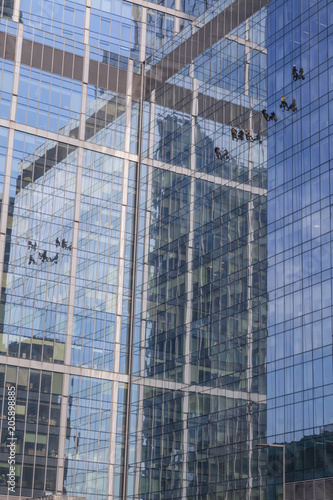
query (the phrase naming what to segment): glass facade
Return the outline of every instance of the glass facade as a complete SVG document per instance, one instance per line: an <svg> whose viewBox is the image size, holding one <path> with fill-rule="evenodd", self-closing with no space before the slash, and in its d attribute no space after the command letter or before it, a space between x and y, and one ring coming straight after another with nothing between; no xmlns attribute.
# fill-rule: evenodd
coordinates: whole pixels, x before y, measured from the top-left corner
<svg viewBox="0 0 333 500"><path fill-rule="evenodd" d="M0 500L8 497L8 441L10 437L10 388L16 388L16 430L15 496L24 498L41 497L45 492L88 500L333 500L333 470L332 241L331 204L332 175L333 9L331 0L220 0L216 2L117 0L0 0L0 455ZM288 110L281 107L281 94L287 98Z"/></svg>
<svg viewBox="0 0 333 500"><path fill-rule="evenodd" d="M269 294L267 352L267 442L286 443L286 480L303 494L303 489L310 485L309 498L331 498L332 492L332 468L332 449L329 436L333 419L332 322L332 290L331 225L332 147L330 99L333 88L333 55L332 34L333 6L331 2L302 1L290 2L271 1L268 6L267 29L268 73L268 109L277 109L278 123L269 126L268 153L268 224L267 228L268 246L268 290ZM282 112L277 105L282 94L297 101L297 112ZM292 78L291 71L293 65L304 70L304 80ZM287 484L287 494L295 494L293 486ZM319 478L317 491L312 485L312 480Z"/></svg>

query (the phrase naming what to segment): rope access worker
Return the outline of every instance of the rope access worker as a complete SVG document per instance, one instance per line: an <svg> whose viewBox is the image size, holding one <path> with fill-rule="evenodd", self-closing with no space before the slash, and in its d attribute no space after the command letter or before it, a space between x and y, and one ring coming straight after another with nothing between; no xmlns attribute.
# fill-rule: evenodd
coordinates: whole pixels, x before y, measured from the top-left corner
<svg viewBox="0 0 333 500"><path fill-rule="evenodd" d="M30 265L31 263L36 264L36 262L34 258L30 255L29 256L29 260L28 264Z"/></svg>
<svg viewBox="0 0 333 500"><path fill-rule="evenodd" d="M238 139L243 140L244 140L244 132L241 128L238 133Z"/></svg>
<svg viewBox="0 0 333 500"><path fill-rule="evenodd" d="M263 108L262 113L266 121L269 121L270 119L270 115L268 114L266 109L264 109Z"/></svg>
<svg viewBox="0 0 333 500"><path fill-rule="evenodd" d="M237 138L237 132L234 126L231 130L232 140L237 140L235 141L239 140Z"/></svg>
<svg viewBox="0 0 333 500"><path fill-rule="evenodd" d="M246 129L245 132L246 140L249 141L253 141L253 138L250 133L248 129Z"/></svg>
<svg viewBox="0 0 333 500"><path fill-rule="evenodd" d="M294 65L292 69L292 72L293 80L296 81L299 79L299 74L297 70L296 65Z"/></svg>
<svg viewBox="0 0 333 500"><path fill-rule="evenodd" d="M283 110L283 112L286 108L288 110L287 98L285 98L282 94L280 101L281 101L280 108L284 109Z"/></svg>
<svg viewBox="0 0 333 500"><path fill-rule="evenodd" d="M304 69L302 68L300 68L299 75L299 79L301 79L305 80L304 73Z"/></svg>
<svg viewBox="0 0 333 500"><path fill-rule="evenodd" d="M297 108L296 99L294 99L293 98L292 103L288 108L288 110L292 110L294 112L298 111L297 110Z"/></svg>
<svg viewBox="0 0 333 500"><path fill-rule="evenodd" d="M59 254L57 252L56 255L52 258L49 260L52 262L58 263Z"/></svg>
<svg viewBox="0 0 333 500"><path fill-rule="evenodd" d="M42 262L48 261L47 253L45 249L43 252L44 253L39 253L39 257L41 258Z"/></svg>
<svg viewBox="0 0 333 500"><path fill-rule="evenodd" d="M225 148L222 153L219 147L215 146L214 149L217 159L229 159L229 153Z"/></svg>
<svg viewBox="0 0 333 500"><path fill-rule="evenodd" d="M257 141L261 144L262 142L260 134L260 132L258 132L253 140L256 141Z"/></svg>
<svg viewBox="0 0 333 500"><path fill-rule="evenodd" d="M214 151L216 155L217 159L222 159L222 156L220 148L219 149L216 145L214 148Z"/></svg>

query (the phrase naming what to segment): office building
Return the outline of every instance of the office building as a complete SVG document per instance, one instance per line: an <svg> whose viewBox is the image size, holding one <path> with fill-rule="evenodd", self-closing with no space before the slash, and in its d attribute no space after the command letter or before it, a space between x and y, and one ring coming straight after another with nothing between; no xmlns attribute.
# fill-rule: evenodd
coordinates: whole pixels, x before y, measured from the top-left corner
<svg viewBox="0 0 333 500"><path fill-rule="evenodd" d="M331 283L331 138L329 105L333 88L333 5L327 0L219 0L215 3L169 0L157 2L115 0L15 0L1 3L0 44L1 66L0 123L1 207L0 230L1 319L0 323L1 423L0 498L8 497L8 387L16 387L16 496L26 498L52 495L100 500L140 499L257 500L283 498L283 477L288 500L332 499L333 461L332 441L333 397ZM261 445L285 445L286 467L282 467L282 448ZM280 109L281 94L288 102L289 110ZM292 78L293 64L301 78Z"/></svg>

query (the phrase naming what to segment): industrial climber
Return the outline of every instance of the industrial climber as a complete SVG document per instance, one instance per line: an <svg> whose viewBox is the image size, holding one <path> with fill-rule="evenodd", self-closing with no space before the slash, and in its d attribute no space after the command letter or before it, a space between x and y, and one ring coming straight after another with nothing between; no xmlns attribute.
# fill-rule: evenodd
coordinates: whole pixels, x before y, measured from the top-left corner
<svg viewBox="0 0 333 500"><path fill-rule="evenodd" d="M293 98L292 103L288 108L288 111L291 110L294 112L298 111L297 110L297 108L296 99L294 99Z"/></svg>
<svg viewBox="0 0 333 500"><path fill-rule="evenodd" d="M296 113L297 109L296 99L293 99L291 105L288 106L287 102L286 101L287 97L286 99L282 94L281 99L280 109L281 108L283 108L283 111L287 110L287 111L291 110Z"/></svg>
<svg viewBox="0 0 333 500"><path fill-rule="evenodd" d="M262 113L266 121L269 121L270 120L270 116L265 108L264 110L263 108Z"/></svg>
<svg viewBox="0 0 333 500"><path fill-rule="evenodd" d="M296 67L296 65L294 65L292 69L292 71L293 81L297 81L299 79L305 79L304 74L304 69L302 68L300 68L299 73Z"/></svg>
<svg viewBox="0 0 333 500"><path fill-rule="evenodd" d="M222 156L220 148L219 149L216 145L214 148L214 151L217 158L218 159L222 159Z"/></svg>
<svg viewBox="0 0 333 500"><path fill-rule="evenodd" d="M28 264L31 265L31 263L36 264L36 262L34 258L30 255L29 256L29 260Z"/></svg>
<svg viewBox="0 0 333 500"><path fill-rule="evenodd" d="M238 133L238 139L243 140L244 140L244 132L241 128Z"/></svg>
<svg viewBox="0 0 333 500"><path fill-rule="evenodd" d="M214 151L216 155L217 159L229 159L229 154L227 150L225 148L222 153L219 147L215 146L214 149Z"/></svg>
<svg viewBox="0 0 333 500"><path fill-rule="evenodd" d="M232 140L237 140L235 141L239 140L237 138L237 132L234 126L233 128L232 126L231 130Z"/></svg>
<svg viewBox="0 0 333 500"><path fill-rule="evenodd" d="M246 129L245 132L246 140L249 141L253 142L253 138L250 133L248 129Z"/></svg>
<svg viewBox="0 0 333 500"><path fill-rule="evenodd" d="M262 113L266 121L270 121L272 120L277 121L276 115L275 112L272 112L270 116L265 108L264 110L263 108Z"/></svg>
<svg viewBox="0 0 333 500"><path fill-rule="evenodd" d="M288 109L287 97L286 99L282 94L280 101L281 101L280 108L284 109L283 110L284 112L285 108L287 111Z"/></svg>

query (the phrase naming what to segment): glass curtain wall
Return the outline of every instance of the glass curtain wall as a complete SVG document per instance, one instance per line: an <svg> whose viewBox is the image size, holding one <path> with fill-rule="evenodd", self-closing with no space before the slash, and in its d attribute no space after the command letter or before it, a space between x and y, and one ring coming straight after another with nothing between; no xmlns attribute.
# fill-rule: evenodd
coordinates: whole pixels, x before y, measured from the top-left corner
<svg viewBox="0 0 333 500"><path fill-rule="evenodd" d="M219 0L215 2L170 1L80 0L0 0L0 406L1 412L0 495L7 495L8 388L15 385L17 433L16 496L40 497L45 491L93 500L157 500L171 498L201 500L282 500L282 449L258 448L261 443L285 445L287 493L292 500L331 498L333 401L331 298L331 120L333 8L330 0ZM288 111L279 107L282 94L291 106Z"/></svg>
<svg viewBox="0 0 333 500"><path fill-rule="evenodd" d="M130 498L143 499L175 498L212 499L258 499L267 492L260 476L257 442L266 440L266 374L265 367L267 332L266 213L267 179L267 126L260 113L267 101L265 74L267 67L267 50L265 46L266 10L263 6L238 25L226 25L226 35L212 44L214 27L203 17L205 35L196 37L195 27L178 38L148 59L144 81L146 97L143 110L142 153L138 243L132 389L132 417L128 490ZM260 133L260 140L231 140L231 126L250 131L253 137ZM220 15L219 23L228 18L228 3L223 3L215 14ZM215 145L228 152L227 158L217 158L213 150Z"/></svg>
<svg viewBox="0 0 333 500"><path fill-rule="evenodd" d="M268 6L267 28L268 74L268 110L275 110L278 120L268 133L268 290L269 296L267 354L267 442L286 445L286 462L287 498L330 498L333 494L332 474L333 450L330 436L333 420L332 321L332 229L330 197L332 193L332 103L329 99L333 89L333 49L332 40L333 6L331 2L307 1L271 1ZM269 450L267 460L280 462L275 475L268 475L270 498L282 497L281 448L274 457L273 450ZM283 111L280 107L281 94L286 97L289 105L295 99L298 111ZM293 76L292 71L294 64L298 72Z"/></svg>

